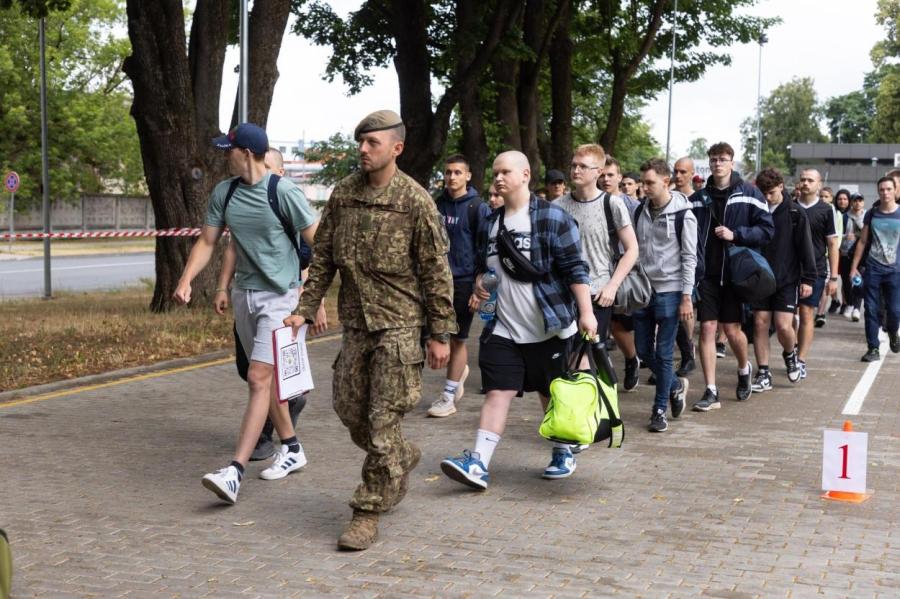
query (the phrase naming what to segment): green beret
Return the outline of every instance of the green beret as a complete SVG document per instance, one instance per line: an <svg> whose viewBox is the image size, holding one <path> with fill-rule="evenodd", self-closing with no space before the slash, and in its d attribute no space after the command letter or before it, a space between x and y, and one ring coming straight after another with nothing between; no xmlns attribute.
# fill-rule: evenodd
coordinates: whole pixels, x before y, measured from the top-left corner
<svg viewBox="0 0 900 599"><path fill-rule="evenodd" d="M359 122L354 132L354 140L359 141L361 134L403 127L403 123L401 117L393 111L389 110L379 110L368 115Z"/></svg>

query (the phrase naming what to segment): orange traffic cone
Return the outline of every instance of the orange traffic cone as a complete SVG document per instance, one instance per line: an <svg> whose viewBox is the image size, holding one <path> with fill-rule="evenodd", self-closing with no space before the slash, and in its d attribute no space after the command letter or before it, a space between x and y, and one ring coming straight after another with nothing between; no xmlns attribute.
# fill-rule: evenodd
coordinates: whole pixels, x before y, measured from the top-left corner
<svg viewBox="0 0 900 599"><path fill-rule="evenodd" d="M871 497L871 493L866 493L839 491L828 491L821 495L823 499L855 503L861 503ZM847 432L852 432L853 430L852 421L846 420L843 425L842 431Z"/></svg>

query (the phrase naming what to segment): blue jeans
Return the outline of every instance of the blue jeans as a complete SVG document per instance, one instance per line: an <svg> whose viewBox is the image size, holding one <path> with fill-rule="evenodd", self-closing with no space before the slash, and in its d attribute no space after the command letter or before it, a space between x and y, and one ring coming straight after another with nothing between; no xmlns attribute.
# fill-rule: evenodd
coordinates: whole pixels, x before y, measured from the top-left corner
<svg viewBox="0 0 900 599"><path fill-rule="evenodd" d="M900 322L900 272L891 267L886 267L869 259L864 276L864 285L863 290L865 301L865 330L868 348L879 348L878 334L880 326L879 319L879 307L883 293L887 332L896 333Z"/></svg>
<svg viewBox="0 0 900 599"><path fill-rule="evenodd" d="M647 363L656 378L656 390L653 410L659 409L667 410L670 394L679 388L679 384L673 372L673 355L675 340L679 324L678 310L682 295L680 291L655 293L646 307L633 312L635 342L638 355L641 361Z"/></svg>

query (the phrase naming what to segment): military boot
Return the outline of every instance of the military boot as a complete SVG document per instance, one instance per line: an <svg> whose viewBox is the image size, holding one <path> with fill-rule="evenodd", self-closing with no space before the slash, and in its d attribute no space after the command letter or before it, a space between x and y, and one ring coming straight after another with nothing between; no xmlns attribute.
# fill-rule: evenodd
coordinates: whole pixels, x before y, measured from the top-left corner
<svg viewBox="0 0 900 599"><path fill-rule="evenodd" d="M338 549L355 551L368 549L376 539L378 534L378 525L379 513L354 509L352 519L338 541Z"/></svg>

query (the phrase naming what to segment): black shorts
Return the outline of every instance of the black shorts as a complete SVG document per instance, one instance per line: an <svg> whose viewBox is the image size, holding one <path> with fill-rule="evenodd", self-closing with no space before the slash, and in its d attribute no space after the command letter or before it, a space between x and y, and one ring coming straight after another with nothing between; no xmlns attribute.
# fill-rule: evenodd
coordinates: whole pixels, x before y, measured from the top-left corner
<svg viewBox="0 0 900 599"><path fill-rule="evenodd" d="M797 310L799 296L798 293L798 285L794 284L789 284L779 288L770 296L762 301L751 305L754 311L782 312L793 313Z"/></svg>
<svg viewBox="0 0 900 599"><path fill-rule="evenodd" d="M487 339L480 342L479 353L479 365L482 376L482 389L484 393L494 390L515 390L520 397L524 392L536 391L545 396L549 396L549 382L565 373L567 355L572 341L577 335L564 339L555 336L540 343L518 344L511 340L491 334Z"/></svg>
<svg viewBox="0 0 900 599"><path fill-rule="evenodd" d="M812 286L812 291L811 295L799 300L799 304L808 306L817 309L826 286L827 278L824 276L819 276Z"/></svg>
<svg viewBox="0 0 900 599"><path fill-rule="evenodd" d="M625 331L629 332L633 332L634 328L632 314L619 314L613 313L611 318L611 322L619 323L623 327Z"/></svg>
<svg viewBox="0 0 900 599"><path fill-rule="evenodd" d="M454 288L453 303L457 322L458 332L453 336L461 341L467 339L474 315L470 310L468 306L469 299L473 292L474 286L474 281L458 281L454 280Z"/></svg>
<svg viewBox="0 0 900 599"><path fill-rule="evenodd" d="M717 321L724 323L742 323L742 303L728 283L721 287L717 279L703 279L698 286L699 298L698 317L700 322Z"/></svg>

